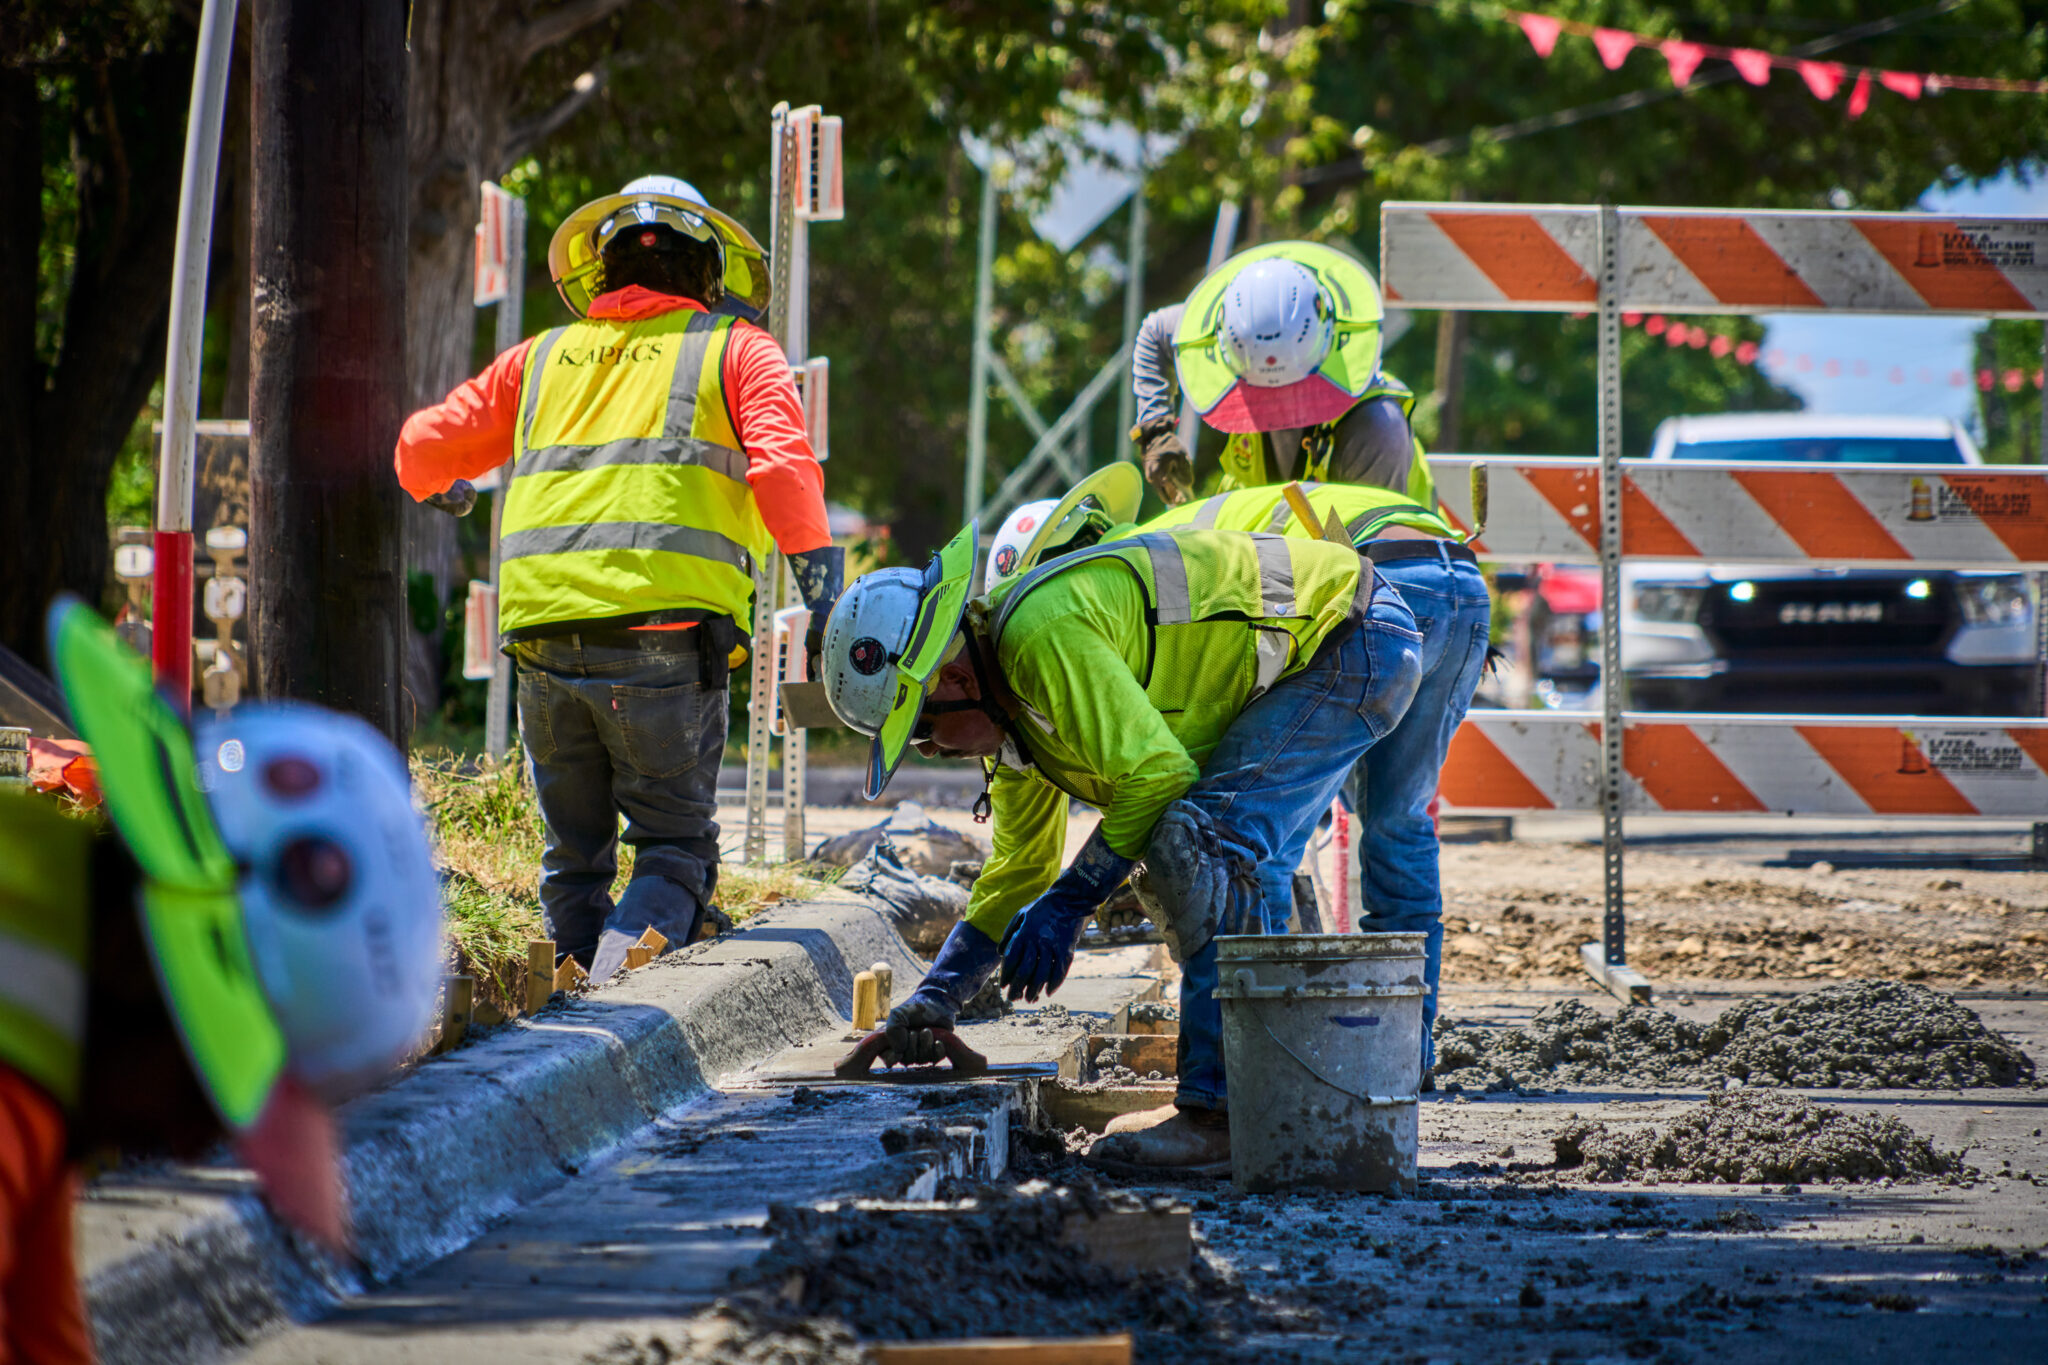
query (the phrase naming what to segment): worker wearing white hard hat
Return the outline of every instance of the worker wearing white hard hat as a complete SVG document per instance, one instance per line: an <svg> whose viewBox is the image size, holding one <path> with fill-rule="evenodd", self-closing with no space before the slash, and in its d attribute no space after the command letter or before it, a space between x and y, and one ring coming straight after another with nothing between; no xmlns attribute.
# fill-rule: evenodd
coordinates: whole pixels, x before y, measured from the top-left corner
<svg viewBox="0 0 2048 1365"><path fill-rule="evenodd" d="M576 321L514 347L440 403L408 418L395 457L401 483L417 500L445 502L457 484L512 461L501 521L498 639L517 664L520 729L546 831L539 895L557 951L607 978L649 929L681 948L710 924L719 866L716 782L727 731L729 672L751 630L755 566L780 549L813 616L812 649L843 581L843 551L832 544L820 468L782 346L741 314L769 303L769 270L758 242L684 180L650 175L576 209L556 229L548 254L551 277ZM631 880L614 899L621 840L635 849Z"/></svg>
<svg viewBox="0 0 2048 1365"><path fill-rule="evenodd" d="M1044 559L1092 546L1116 527L1135 522L1142 500L1143 481L1135 465L1120 461L1092 472L1059 499L1044 499L1021 505L1004 522L992 544L984 573L983 591L991 591L1003 580L1027 572Z"/></svg>
<svg viewBox="0 0 2048 1365"><path fill-rule="evenodd" d="M443 970L439 883L400 755L362 720L294 702L245 706L192 732L153 687L148 668L87 605L64 598L49 613L49 653L78 732L91 746L112 835L39 795L0 793L0 1038L0 1360L89 1362L93 1348L72 1265L72 1154L117 1148L127 1155L199 1158L226 1136L282 1220L338 1250L350 1240L332 1104L376 1080L416 1047L430 1019Z"/></svg>
<svg viewBox="0 0 2048 1365"><path fill-rule="evenodd" d="M1433 506L1434 484L1408 425L1415 395L1380 369L1382 302L1367 267L1333 246L1290 240L1240 252L1203 280L1186 302L1147 316L1133 349L1132 376L1138 418L1130 436L1140 449L1146 480L1173 504L1190 496L1195 480L1192 460L1179 438L1173 391L1229 440L1220 458L1222 491L1299 479L1373 485Z"/></svg>

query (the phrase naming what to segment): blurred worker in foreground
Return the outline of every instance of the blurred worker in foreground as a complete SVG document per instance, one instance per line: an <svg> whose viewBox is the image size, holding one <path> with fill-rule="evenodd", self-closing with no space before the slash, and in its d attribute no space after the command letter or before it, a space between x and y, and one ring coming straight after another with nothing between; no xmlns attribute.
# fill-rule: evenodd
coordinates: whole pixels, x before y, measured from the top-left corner
<svg viewBox="0 0 2048 1365"><path fill-rule="evenodd" d="M1430 471L1408 424L1415 396L1404 384L1380 371L1382 302L1368 269L1336 247L1290 240L1240 252L1204 279L1185 304L1153 311L1139 328L1130 365L1137 419L1130 435L1139 448L1145 478L1171 506L1189 499L1197 481L1189 453L1178 434L1173 388L1213 427L1230 436L1221 457L1223 491L1295 480L1365 484L1401 493L1429 508L1436 502Z"/></svg>
<svg viewBox="0 0 2048 1365"><path fill-rule="evenodd" d="M1343 539L1355 546L1412 611L1420 635L1421 680L1413 701L1397 725L1360 760L1348 788L1352 806L1360 811L1361 890L1357 931L1426 933L1426 979L1421 1064L1425 1077L1431 1069L1443 940L1439 840L1430 808L1452 737L1465 716L1489 654L1491 598L1474 554L1434 512L1395 493L1360 485L1305 484L1300 487L1319 524L1334 516ZM1179 507L1122 534L1146 534L1200 526L1307 537L1315 534L1290 505L1281 486L1243 490ZM1262 871L1269 898L1282 895L1316 825L1312 816Z"/></svg>
<svg viewBox="0 0 2048 1365"><path fill-rule="evenodd" d="M400 757L361 720L298 704L250 706L200 726L198 745L151 683L147 669L83 603L64 599L51 609L50 652L79 732L91 745L117 838L35 796L0 794L0 1361L63 1365L92 1360L92 1344L71 1255L74 1162L103 1153L196 1157L228 1136L280 1216L335 1250L347 1249L347 1217L330 1102L382 1075L417 1043L429 1020L442 967L438 883Z"/></svg>
<svg viewBox="0 0 2048 1365"><path fill-rule="evenodd" d="M926 568L877 570L852 584L827 625L822 676L834 710L850 727L873 737L866 795L878 797L911 743L927 756L975 756L990 761L994 847L967 910L922 984L890 1017L892 1061L938 1060L931 1028L948 1026L998 963L1009 995L1034 1000L1063 983L1084 922L1143 858L1135 886L1183 969L1177 1115L1142 1132L1120 1135L1117 1159L1148 1166L1209 1165L1229 1156L1214 936L1284 930L1293 904L1266 900L1258 874L1334 795L1357 758L1396 726L1418 685L1418 635L1411 613L1349 545L1211 531L1145 536L1068 553L969 604L978 528L970 523ZM1101 809L1101 822L1071 866L1061 871L1070 797Z"/></svg>
<svg viewBox="0 0 2048 1365"><path fill-rule="evenodd" d="M501 525L499 641L517 662L520 732L547 832L540 895L556 948L605 980L650 926L678 948L695 939L715 892L719 862L715 786L727 732L729 671L751 629L752 586L755 563L780 546L812 617L812 653L843 580L843 551L831 545L818 465L783 350L763 329L715 310L733 294L757 311L769 302L768 262L748 231L675 177L648 176L576 210L557 229L549 250L549 268L564 302L582 320L505 351L480 375L406 421L395 455L399 480L415 498L467 511L467 481L512 460ZM614 902L620 815L636 858L628 889Z"/></svg>

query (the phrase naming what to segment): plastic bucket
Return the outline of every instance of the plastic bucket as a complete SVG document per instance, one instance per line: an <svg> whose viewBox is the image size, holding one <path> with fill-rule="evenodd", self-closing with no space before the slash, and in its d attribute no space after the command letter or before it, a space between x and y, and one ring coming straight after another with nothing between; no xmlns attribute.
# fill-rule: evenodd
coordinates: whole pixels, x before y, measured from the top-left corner
<svg viewBox="0 0 2048 1365"><path fill-rule="evenodd" d="M1216 940L1234 1182L1249 1193L1308 1187L1380 1192L1412 1193L1416 1183L1422 1013L1424 994L1424 934L1227 935Z"/></svg>

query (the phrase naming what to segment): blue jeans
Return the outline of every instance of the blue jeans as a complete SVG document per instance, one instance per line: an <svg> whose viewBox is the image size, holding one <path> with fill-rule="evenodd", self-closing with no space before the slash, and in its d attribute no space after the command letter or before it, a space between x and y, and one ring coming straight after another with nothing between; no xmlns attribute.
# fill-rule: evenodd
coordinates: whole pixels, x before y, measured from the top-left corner
<svg viewBox="0 0 2048 1365"><path fill-rule="evenodd" d="M1492 609L1484 577L1475 565L1444 556L1393 561L1378 568L1412 610L1422 638L1422 676L1412 704L1397 725L1357 766L1345 794L1359 814L1363 890L1356 932L1420 932L1426 934L1423 1070L1433 1065L1433 1026L1437 1012L1443 938L1438 836L1429 810L1452 736L1464 718L1486 661ZM1299 862L1320 813L1298 830L1279 859L1290 872Z"/></svg>
<svg viewBox="0 0 2048 1365"><path fill-rule="evenodd" d="M1410 704L1421 675L1421 634L1399 593L1383 577L1376 580L1365 619L1338 644L1245 708L1225 733L1198 780L1184 797L1251 851L1263 890L1265 933L1284 932L1292 911L1292 873L1300 858L1284 860L1291 839L1333 801L1359 758L1394 730ZM1221 1007L1212 995L1218 978L1215 939L1181 963L1178 1106L1223 1109L1226 1095L1221 1042Z"/></svg>
<svg viewBox="0 0 2048 1365"><path fill-rule="evenodd" d="M520 737L529 759L546 836L539 896L558 952L575 955L587 966L604 929L635 937L651 926L679 946L687 943L701 906L711 903L719 865L716 784L727 728L727 687L702 682L696 629L647 633L645 645L591 643L588 636L566 635L516 645ZM635 849L634 876L615 904L612 898L622 814L625 842Z"/></svg>

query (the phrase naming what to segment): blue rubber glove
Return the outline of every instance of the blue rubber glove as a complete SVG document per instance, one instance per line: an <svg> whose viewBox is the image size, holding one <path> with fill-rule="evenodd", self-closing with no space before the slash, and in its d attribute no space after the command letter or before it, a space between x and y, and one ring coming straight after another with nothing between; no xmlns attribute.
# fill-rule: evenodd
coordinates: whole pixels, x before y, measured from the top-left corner
<svg viewBox="0 0 2048 1365"><path fill-rule="evenodd" d="M1014 918L1004 936L1001 981L1010 1000L1034 1001L1056 991L1065 979L1087 919L1127 876L1136 861L1111 851L1099 826L1074 861L1044 893Z"/></svg>
<svg viewBox="0 0 2048 1365"><path fill-rule="evenodd" d="M999 955L998 943L964 920L954 926L919 986L903 1003L890 1010L885 1022L890 1045L880 1056L885 1065L933 1064L943 1059L943 1049L929 1031L933 1027L952 1028L961 1009L978 993L996 966Z"/></svg>

